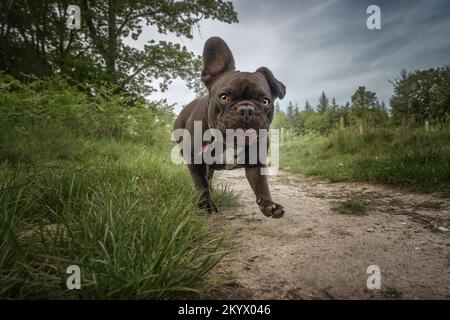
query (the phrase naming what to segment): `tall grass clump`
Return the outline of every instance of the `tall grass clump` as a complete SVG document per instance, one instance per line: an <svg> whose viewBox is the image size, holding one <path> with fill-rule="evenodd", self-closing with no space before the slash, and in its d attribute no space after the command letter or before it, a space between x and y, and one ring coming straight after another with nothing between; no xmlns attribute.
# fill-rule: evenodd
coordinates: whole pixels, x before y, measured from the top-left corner
<svg viewBox="0 0 450 320"><path fill-rule="evenodd" d="M333 181L358 180L404 185L414 190L428 192L437 192L443 195L450 195L450 128L442 127L430 129L399 127L401 128L389 128L367 129L362 133L358 130L349 128L336 131L328 136L311 135L297 136L283 143L281 154L281 166L288 170L305 174L329 179Z"/></svg>
<svg viewBox="0 0 450 320"><path fill-rule="evenodd" d="M208 219L196 206L197 192L193 190L186 170L170 161L171 142L169 138L171 115L156 106L140 105L129 108L124 107L124 97L114 95L108 90L91 95L69 86L64 80L55 78L46 81L34 80L26 85L6 76L0 76L0 233L0 298L24 298L167 299L184 297L188 294L197 293L208 272L224 254L222 244L223 236L213 231ZM81 290L67 290L66 281L69 276L66 272L69 265L79 265L81 272ZM233 197L226 188L221 194L222 205L231 204Z"/></svg>

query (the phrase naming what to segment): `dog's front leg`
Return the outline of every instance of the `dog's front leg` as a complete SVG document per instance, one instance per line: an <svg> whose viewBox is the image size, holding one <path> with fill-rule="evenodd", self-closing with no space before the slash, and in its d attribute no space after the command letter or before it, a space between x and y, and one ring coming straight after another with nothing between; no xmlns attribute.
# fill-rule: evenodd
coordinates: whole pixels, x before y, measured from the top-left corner
<svg viewBox="0 0 450 320"><path fill-rule="evenodd" d="M205 209L210 212L218 212L217 205L213 202L211 192L209 175L212 179L212 174L208 174L207 166L204 164L187 164L194 183L195 187L201 191L201 196L198 204L201 208Z"/></svg>
<svg viewBox="0 0 450 320"><path fill-rule="evenodd" d="M269 189L267 177L266 175L261 175L261 168L255 167L245 168L246 177L256 197L256 201L259 206L262 213L266 216L274 218L280 218L285 214L284 207L272 201Z"/></svg>

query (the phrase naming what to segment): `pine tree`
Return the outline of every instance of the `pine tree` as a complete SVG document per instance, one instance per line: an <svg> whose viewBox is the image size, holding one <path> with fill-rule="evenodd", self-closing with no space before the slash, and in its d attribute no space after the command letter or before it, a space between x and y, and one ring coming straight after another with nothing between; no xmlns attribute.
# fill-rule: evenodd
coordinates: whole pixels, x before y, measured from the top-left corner
<svg viewBox="0 0 450 320"><path fill-rule="evenodd" d="M336 102L336 99L333 97L331 105L331 110L336 111L337 111L339 107Z"/></svg>
<svg viewBox="0 0 450 320"><path fill-rule="evenodd" d="M305 105L304 110L307 112L312 112L314 111L311 105L307 99Z"/></svg>
<svg viewBox="0 0 450 320"><path fill-rule="evenodd" d="M292 118L291 119L294 117L294 107L291 100L290 102L289 100L287 110L287 114L288 118Z"/></svg>
<svg viewBox="0 0 450 320"><path fill-rule="evenodd" d="M298 104L296 101L294 109L294 114L295 118L297 115L298 117L299 111L300 113Z"/></svg>
<svg viewBox="0 0 450 320"><path fill-rule="evenodd" d="M331 105L329 109L329 127L330 129L334 127L339 124L340 118L339 111L339 107L336 102L336 99L333 97Z"/></svg>
<svg viewBox="0 0 450 320"><path fill-rule="evenodd" d="M316 109L320 113L322 113L328 110L329 106L329 100L326 95L323 91L319 99L319 103Z"/></svg>

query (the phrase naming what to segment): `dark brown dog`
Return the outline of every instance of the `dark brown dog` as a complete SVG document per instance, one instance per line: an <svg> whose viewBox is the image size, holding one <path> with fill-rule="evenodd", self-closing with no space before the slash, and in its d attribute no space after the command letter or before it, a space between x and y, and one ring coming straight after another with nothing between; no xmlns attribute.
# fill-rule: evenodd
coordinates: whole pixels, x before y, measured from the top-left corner
<svg viewBox="0 0 450 320"><path fill-rule="evenodd" d="M242 72L236 71L233 56L226 43L220 37L211 37L205 44L203 54L203 68L201 79L209 91L209 95L195 100L186 106L180 113L174 124L174 129L187 129L190 133L194 133L194 121L201 121L202 132L214 127L224 133L226 129L241 129L245 130L252 129L268 129L272 121L274 112L274 100L278 98L282 99L285 94L285 86L275 78L270 70L264 67L259 68L256 72ZM280 218L285 214L282 206L272 201L268 185L267 176L259 174L262 164L258 162L258 164L247 164L240 166L245 168L246 177L256 197L256 201L264 215L275 218ZM202 194L199 205L209 211L218 211L211 197L210 184L214 170L226 169L226 165L220 164L211 165L203 164L196 164L192 161L188 166L195 186L201 190ZM191 152L189 156L193 159L195 155L203 150L197 150L192 142Z"/></svg>

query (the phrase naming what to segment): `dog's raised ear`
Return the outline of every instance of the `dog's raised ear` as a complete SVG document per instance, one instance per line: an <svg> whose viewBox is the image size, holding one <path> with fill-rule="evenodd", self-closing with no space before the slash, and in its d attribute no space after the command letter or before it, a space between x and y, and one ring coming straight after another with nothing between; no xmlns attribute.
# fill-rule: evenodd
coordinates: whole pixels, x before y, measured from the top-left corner
<svg viewBox="0 0 450 320"><path fill-rule="evenodd" d="M279 97L277 98L283 99L286 93L286 89L285 85L276 79L273 74L268 68L264 67L260 67L255 71L263 74L267 81L274 97Z"/></svg>
<svg viewBox="0 0 450 320"><path fill-rule="evenodd" d="M235 70L235 64L233 56L230 49L227 45L224 40L219 37L211 37L206 41L203 52L203 69L201 75L201 80L209 90L214 82L223 74L230 72Z"/></svg>

